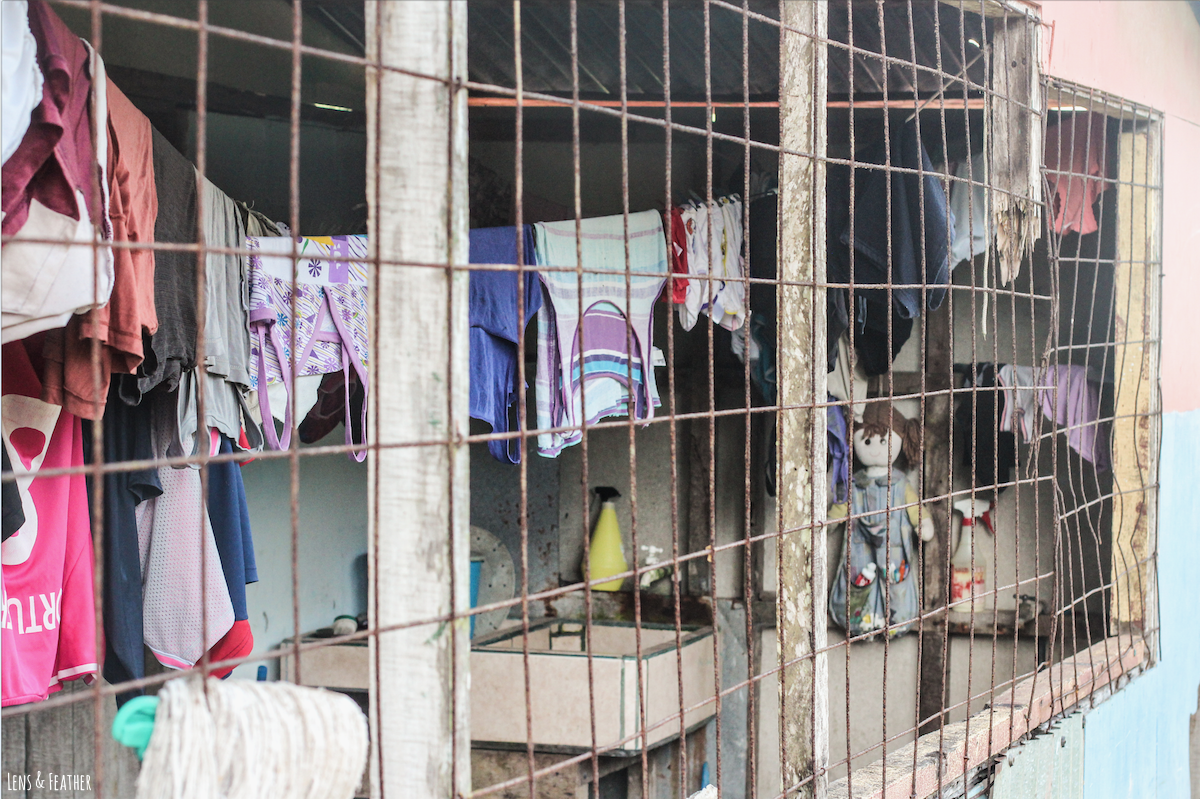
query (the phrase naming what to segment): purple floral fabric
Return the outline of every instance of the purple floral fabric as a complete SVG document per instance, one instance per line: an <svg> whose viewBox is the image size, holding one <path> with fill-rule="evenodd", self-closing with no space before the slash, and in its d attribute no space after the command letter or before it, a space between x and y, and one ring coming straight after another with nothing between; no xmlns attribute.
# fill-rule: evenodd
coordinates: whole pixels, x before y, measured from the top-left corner
<svg viewBox="0 0 1200 799"><path fill-rule="evenodd" d="M342 345L351 364L365 381L369 357L367 324L368 290L366 262L345 260L350 258L365 259L367 252L366 236L332 236L295 238L297 255L295 281L293 285L293 239L286 237L246 237L246 244L250 251L251 387L257 390L261 382L267 385L284 382L280 359L288 370L293 359L298 358L295 375L303 376L343 371ZM298 354L293 356L291 303L294 293L296 309L294 338Z"/></svg>

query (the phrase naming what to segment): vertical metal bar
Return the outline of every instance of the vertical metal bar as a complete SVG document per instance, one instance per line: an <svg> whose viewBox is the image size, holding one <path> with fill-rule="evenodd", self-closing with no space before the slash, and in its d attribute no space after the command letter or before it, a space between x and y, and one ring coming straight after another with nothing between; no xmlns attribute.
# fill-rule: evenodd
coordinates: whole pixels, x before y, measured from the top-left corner
<svg viewBox="0 0 1200 799"><path fill-rule="evenodd" d="M580 526L584 549L581 568L584 585L584 640L588 678L588 701L591 750L592 787L598 797L600 789L600 770L595 682L594 626L594 594L590 569L590 531L588 527L590 515L589 469L590 463L588 424L588 406L585 392L580 392L581 455L580 490L581 503ZM575 226L575 263L578 300L577 309L580 320L583 316L582 191L578 1L570 0L570 42L572 89L572 144L573 206ZM585 351L584 326L580 325L578 334L579 352Z"/></svg>
<svg viewBox="0 0 1200 799"><path fill-rule="evenodd" d="M100 413L93 413L92 437L93 466L91 473L90 519L93 533L93 579L95 663L103 665L106 653L104 630L104 581L110 578L105 567L105 537L111 533L104 524L104 493L105 479L102 469L105 462L103 419ZM105 795L105 775L103 722L105 697L100 691L102 680L98 674L93 687L93 761L97 798ZM102 232L101 219L94 219L92 255L94 298L96 305L101 305L99 296ZM100 339L93 337L90 342L91 372L93 396L98 406L101 397L102 373ZM89 108L93 137L107 136L108 122L99 118L99 91L107 91L107 85L94 85ZM102 56L102 16L99 0L93 0L90 5L90 20L91 44L98 58ZM95 164L92 169L93 178L89 187L95 201L92 207L101 208L107 189L102 180L101 165Z"/></svg>
<svg viewBox="0 0 1200 799"><path fill-rule="evenodd" d="M780 509L778 628L781 675L781 765L784 791L818 799L825 795L828 743L825 584L825 470L815 455L825 451L825 413L815 405L826 396L824 327L824 294L817 286L824 283L825 205L823 201L826 118L824 104L826 89L828 9L826 3L780 3L780 141L779 318L792 321L779 327L779 351L784 354L778 366L780 460L777 486Z"/></svg>
<svg viewBox="0 0 1200 799"><path fill-rule="evenodd" d="M943 307L933 312L922 313L921 392L922 447L921 496L944 497L951 489L953 400L949 392L953 388L952 357L953 328L952 315L954 291L951 287L947 292ZM919 662L917 735L926 733L943 726L949 656L944 615L925 616L948 606L946 571L949 559L951 520L950 501L945 499L924 504L935 526L935 537L921 547L922 615L918 632L918 654ZM947 78L942 56L941 4L934 4L932 10L934 24L936 68L941 80ZM947 151L945 92L938 99L943 151Z"/></svg>
<svg viewBox="0 0 1200 799"><path fill-rule="evenodd" d="M847 23L849 103L848 118L850 161L848 196L849 206L848 232L851 240L856 240L856 224L855 203L857 172L855 165L857 150L856 127L856 61L853 0L844 0ZM849 677L852 667L852 652L851 637L848 630L844 641L840 642L844 649L844 706L845 746L848 795L853 796L852 702ZM846 353L851 362L845 366L852 375L856 356L855 342L856 330L856 303L855 276L856 248L850 246L848 262L849 280L846 297L848 320ZM855 382L852 378L848 387L849 401L845 411L849 420L848 435L852 442L856 402L862 402L867 397L856 397ZM850 547L843 546L843 556L838 565L838 569L844 569L848 580L853 579ZM852 478L853 459L848 457L847 470L847 488ZM847 592L844 614L849 618L849 596ZM849 511L849 491L846 504ZM847 513L847 525L852 524Z"/></svg>
<svg viewBox="0 0 1200 799"><path fill-rule="evenodd" d="M652 792L649 764L649 732L647 728L647 708L648 700L642 634L642 596L639 571L639 535L636 402L635 398L632 354L636 351L631 315L626 314L625 321L626 351L631 354L626 363L627 385L631 387L627 428L629 452L628 460L630 475L630 529L635 646L638 727L640 734L640 762L641 792L644 797ZM630 199L628 72L626 1L618 0L618 58L620 114L621 210L623 231L625 308L632 308L632 270L629 229ZM644 375L651 375L654 366L647 353L643 358L642 369Z"/></svg>
<svg viewBox="0 0 1200 799"><path fill-rule="evenodd" d="M968 492L973 508L977 499L976 493L980 482L978 475L980 451L979 441L982 424L980 409L980 370L978 366L981 331L978 324L979 279L972 267L969 284L970 329L971 343L969 365L971 380L969 399L971 406L971 436L967 446L971 454L972 471ZM970 734L969 700L974 672L974 644L976 619L975 604L972 600L967 607L968 617L966 683L967 708L966 735ZM969 552L972 593L974 589L974 577L977 558L975 538L972 534ZM966 45L965 38L960 32L957 44L959 63L967 64L965 52ZM960 31L966 31L966 3L960 0ZM966 127L968 155L971 148L971 133L969 123ZM996 458L993 450L992 474L994 482L996 474ZM973 180L973 171L968 157L968 178ZM965 81L963 87L963 98L969 96ZM966 773L967 761L964 754L962 769ZM950 700L947 707L952 707L954 703ZM949 322L953 329L953 319ZM986 42L985 36L980 42Z"/></svg>
<svg viewBox="0 0 1200 799"><path fill-rule="evenodd" d="M289 137L289 223L291 227L291 291L289 295L289 311L291 318L296 319L299 294L297 287L300 265L297 237L302 231L300 225L300 116L302 73L301 52L303 15L302 0L293 1ZM289 505L292 609L295 673L295 680L302 685L302 665L299 648L301 641L300 600L301 592L299 562L299 527L300 465L299 434L289 430ZM291 385L295 385L301 364L296 359L298 325L290 324L288 328L290 358L288 364L280 364L281 369L288 369L291 373ZM288 418L298 427L296 391L289 391L287 400L289 407ZM274 424L274 420L263 420L268 424ZM347 408L347 420L351 411Z"/></svg>
<svg viewBox="0 0 1200 799"><path fill-rule="evenodd" d="M749 0L743 0L741 11L741 75L743 130L743 216L743 261L744 295L747 312L741 329L732 334L743 337L743 402L746 410L744 430L743 466L744 480L742 571L746 645L746 673L748 682L756 673L753 608L760 586L755 579L753 529L756 496L753 489L758 481L752 480L754 425L751 388L752 315L764 310L754 307L752 286L749 280L753 267L750 260L751 244L750 222L752 149L751 144L749 15ZM757 799L757 717L756 684L751 681L746 686L746 780L744 784L750 799ZM772 361L777 360L775 353L771 353ZM769 418L760 414L759 420Z"/></svg>
<svg viewBox="0 0 1200 799"><path fill-rule="evenodd" d="M207 609L207 570L211 567L205 545L205 519L207 512L208 484L209 471L207 462L210 452L205 435L201 435L207 419L205 381L201 379L204 370L207 333L207 227L208 209L206 205L207 181L207 131L208 9L208 0L198 0L198 39L196 95L196 200L197 216L196 239L197 245L196 368L197 411L199 448L201 453L200 474L201 485L199 523L195 534L198 540L197 551L201 553L199 578L200 584L201 606ZM201 612L201 641L206 644L209 639L209 620L206 613ZM200 672L207 677L209 666L209 654L206 648L199 660Z"/></svg>
<svg viewBox="0 0 1200 799"><path fill-rule="evenodd" d="M999 461L1000 443L1000 417L1003 398L998 376L1000 366L999 351L999 278L991 273L991 263L989 259L984 266L986 278L985 299L989 304L991 315L991 357L996 375L994 380L992 426L994 465L993 475L997 486L993 491L993 497L998 497L1009 477L1000 475ZM999 609L997 586L999 585L999 537L992 534L991 569L991 581L992 591L989 595L986 590L987 576L985 572L985 601L991 601L991 642L989 682L986 691L980 693L989 695L986 724L989 751L994 733L993 721L996 710L992 705L994 698L996 681ZM981 49L986 73L995 57L993 48ZM987 174L976 176L968 154L968 174L972 181L988 181ZM1007 59L1009 55L1007 37L1000 37L1002 46L1001 59ZM974 210L975 200L973 191L968 196L968 218ZM989 100L994 100L995 86L990 84L984 91ZM966 700L966 712L971 715L973 697L969 691ZM985 110L984 119L984 142L989 139L987 114ZM983 41L987 41L988 23L985 18L982 22ZM1001 26L1007 26L1008 19L992 24L993 34ZM1015 539L1019 540L1020 533L1017 527Z"/></svg>
<svg viewBox="0 0 1200 799"><path fill-rule="evenodd" d="M521 574L520 599L522 634L522 669L525 706L526 752L526 771L528 795L532 799L536 796L534 775L535 767L533 720L533 689L530 665L529 610L528 495L528 466L521 437L522 453L519 478L519 518ZM512 12L515 89L514 128L514 191L513 204L518 261L524 260L524 84L522 6L520 0L513 0ZM518 307L517 319L525 319L523 307L525 296L523 277L519 266L517 287ZM518 412L523 418L526 411L524 400L525 394L523 357L518 357L521 378L518 382L521 402ZM519 350L523 350L523 335Z"/></svg>
<svg viewBox="0 0 1200 799"><path fill-rule="evenodd" d="M468 271L454 269L467 262L466 143L466 17L464 4L439 0L376 4L367 5L368 41L377 41L381 63L437 77L433 80L387 71L369 74L368 133L371 158L378 158L379 171L368 170L368 197L380 198L370 209L371 248L378 258L403 264L381 267L373 290L385 312L376 320L374 387L379 410L370 420L370 437L377 447L417 441L443 442L428 445L373 449L369 461L373 579L388 590L375 592L374 621L378 628L425 619L443 619L468 606L468 555L464 542L468 518L468 448L461 443L467 431L467 389L466 296ZM381 765L372 776L372 794L440 798L467 793L470 783L467 676L469 648L466 625L443 622L383 631L371 641L378 654L371 667L371 689L380 697L372 725ZM412 265L442 263L445 269Z"/></svg>
<svg viewBox="0 0 1200 799"><path fill-rule="evenodd" d="M1023 479L1019 456L1016 465L1016 479L1012 525L1014 531L1014 578L1015 592L1018 597L1023 593L1021 540L1022 516L1022 495L1027 484ZM1020 364L1022 355L1018 348L1017 334L1017 310L1019 294L1014 280L1007 296L1009 305L1008 324L1013 332L1009 356L1011 364ZM997 124L1006 124L1011 117L1014 105L1013 89L1008 79L1008 71L1004 70L1002 91L1005 101L1003 118L997 121L994 110L985 113L985 130L994 129ZM991 139L987 138L983 152L988 177L987 204L989 232L992 216L991 210L996 203L992 162ZM1021 645L1020 625L1014 624L1012 647L1011 680L1015 683L1019 676ZM1006 21L1001 64L1009 63L1009 40ZM1030 30L1037 31L1033 21L1023 21L1026 28L1022 41L1031 41ZM1010 713L1007 736L1008 740L1012 739L1016 716ZM1025 645L1037 646L1036 628L1038 611L1035 603L1035 634ZM999 82L995 76L1001 74L997 72L989 79L993 93L997 91ZM1031 329L1029 337L1031 348L1037 332ZM998 588L992 600L999 606L1000 594ZM1034 282L1031 274L1029 296L1034 293ZM1035 505L1038 485L1035 478L1033 483ZM1030 91L1040 91L1040 84L1035 82ZM1024 108L1017 106L1017 113L1024 113ZM987 263L991 264L991 255L989 250ZM1039 534L1035 525L1033 535ZM998 535L994 535L994 539L998 545ZM1035 565L1034 572L1036 580L1037 569ZM1014 429L1014 440L1017 433Z"/></svg>
<svg viewBox="0 0 1200 799"><path fill-rule="evenodd" d="M668 425L670 437L670 481L671 565L671 594L673 602L674 642L677 651L682 651L682 565L680 561L680 530L678 457L677 388L675 334L672 306L667 307L667 347ZM673 140L671 89L672 73L671 69L670 0L662 0L663 93L664 97L664 205L667 223L667 246L672 270L668 277L667 291L673 302L675 279L673 275L677 256L673 242ZM685 711L683 659L676 657L676 692L679 702L679 741L677 759L679 782L678 798L684 799L689 793L686 783L688 775L687 718Z"/></svg>
<svg viewBox="0 0 1200 799"><path fill-rule="evenodd" d="M715 782L718 792L725 789L723 778L722 737L721 654L721 641L723 636L718 615L716 504L716 426L715 332L712 324L705 324L707 350L705 384L707 395L706 415L707 445L706 481L707 485L706 522L708 555L708 590L713 616L713 684L715 689L714 728L716 740ZM715 112L713 104L712 79L713 46L712 41L712 0L703 0L705 125L705 217L707 229L707 244L705 276L705 294L710 309L717 289L712 272L713 257L715 248L713 215L717 208L714 195L714 130Z"/></svg>

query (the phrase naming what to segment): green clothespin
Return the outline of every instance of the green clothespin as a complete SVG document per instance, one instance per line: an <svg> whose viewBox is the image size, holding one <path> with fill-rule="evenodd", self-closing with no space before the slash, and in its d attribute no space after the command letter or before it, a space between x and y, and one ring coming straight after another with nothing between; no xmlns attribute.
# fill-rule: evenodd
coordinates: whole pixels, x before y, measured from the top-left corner
<svg viewBox="0 0 1200 799"><path fill-rule="evenodd" d="M127 747L135 749L139 761L143 759L146 750L150 742L154 727L158 698L153 696L142 696L129 700L118 710L112 725L112 737L119 743Z"/></svg>

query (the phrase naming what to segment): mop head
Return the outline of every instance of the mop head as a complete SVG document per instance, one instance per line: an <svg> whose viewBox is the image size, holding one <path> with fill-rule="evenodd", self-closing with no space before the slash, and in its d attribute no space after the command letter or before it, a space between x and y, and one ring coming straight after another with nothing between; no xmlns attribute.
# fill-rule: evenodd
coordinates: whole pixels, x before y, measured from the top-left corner
<svg viewBox="0 0 1200 799"><path fill-rule="evenodd" d="M338 693L281 682L222 681L215 679L183 678L170 681L160 691L153 732L137 783L138 799L251 799L268 795L280 799L350 799L362 778L368 747L368 724L355 701Z"/></svg>

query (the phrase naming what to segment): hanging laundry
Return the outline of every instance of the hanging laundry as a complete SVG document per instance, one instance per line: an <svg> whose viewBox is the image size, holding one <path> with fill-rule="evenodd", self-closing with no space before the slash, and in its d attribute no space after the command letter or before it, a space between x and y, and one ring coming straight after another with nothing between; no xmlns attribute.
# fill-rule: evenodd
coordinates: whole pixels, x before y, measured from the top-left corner
<svg viewBox="0 0 1200 799"><path fill-rule="evenodd" d="M1002 366L998 374L1009 409L1002 418L1002 429L1020 430L1025 441L1031 442L1039 432L1038 412L1059 427L1066 436L1068 446L1086 460L1094 464L1098 471L1106 471L1110 466L1108 423L1100 421L1100 398L1098 386L1089 380L1087 367L1075 365L1052 365L1044 369L1021 366Z"/></svg>
<svg viewBox="0 0 1200 799"><path fill-rule="evenodd" d="M290 402L285 415L282 438L277 435L271 416L269 384L282 383L291 391L293 373L298 376L356 371L365 393L369 393L367 332L368 292L366 236L287 237L246 237L246 246L250 251L251 388L257 389L265 439L272 449L286 449L289 445L292 425ZM352 425L346 425L346 444L365 443L351 439ZM356 461L366 460L365 450L349 454ZM291 345L293 334L298 353L293 361ZM298 258L293 276L293 251ZM292 316L293 292L296 314ZM366 430L365 417L360 429Z"/></svg>
<svg viewBox="0 0 1200 799"><path fill-rule="evenodd" d="M968 367L963 388L978 387L978 391L962 395L958 402L954 418L955 450L960 453L962 467L971 475L976 487L987 488L1010 482L1012 470L1016 464L1016 443L1014 433L1001 431L1000 427L1007 412L1005 405L1005 392L997 389L996 366L990 363L977 363ZM996 494L1006 491L1007 486L996 487Z"/></svg>
<svg viewBox="0 0 1200 799"><path fill-rule="evenodd" d="M2 55L3 65L0 71L3 81L0 96L3 105L0 120L2 127L2 161L7 162L17 149L30 125L32 112L40 104L43 94L43 76L37 60L37 43L30 29L28 17L28 3L24 0L10 0L0 4L0 33L3 37Z"/></svg>
<svg viewBox="0 0 1200 799"><path fill-rule="evenodd" d="M204 349L204 370L211 376L223 378L230 383L246 389L250 382L250 337L248 321L249 291L249 259L232 254L211 252L206 255L206 275L207 307ZM206 179L204 189L206 240L208 246L238 250L244 248L246 235L241 214L233 200Z"/></svg>
<svg viewBox="0 0 1200 799"><path fill-rule="evenodd" d="M690 277L684 302L678 309L680 324L687 331L693 328L700 314L708 315L719 325L731 331L740 329L746 317L743 246L742 201L733 195L716 200L710 204L697 204L682 209L681 217L687 236L687 264Z"/></svg>
<svg viewBox="0 0 1200 799"><path fill-rule="evenodd" d="M239 437L246 432L248 450L255 451L262 449L264 438L260 424L253 417L242 389L222 379L203 373L205 397L205 421L203 426L198 418L200 381L196 376L202 372L199 368L183 372L178 390L169 394L176 402L176 430L181 447L179 454L187 456L200 454L208 437L208 430L215 429L228 436L230 432Z"/></svg>
<svg viewBox="0 0 1200 799"><path fill-rule="evenodd" d="M1110 465L1108 423L1100 421L1100 399L1097 385L1089 381L1086 367L1074 365L1054 365L1047 368L1042 378L1042 409L1044 416L1059 426L1066 435L1068 446L1086 460L1094 464L1099 472L1107 471Z"/></svg>
<svg viewBox="0 0 1200 799"><path fill-rule="evenodd" d="M137 525L143 587L143 621L144 641L162 665L177 669L190 668L234 627L234 611L210 520L203 498L200 473L197 469L161 467L157 471L163 494L137 505Z"/></svg>
<svg viewBox="0 0 1200 799"><path fill-rule="evenodd" d="M827 389L829 394L840 401L849 402L853 399L852 412L855 421L861 421L866 405L868 386L868 380L861 363L853 358L853 354L847 333L843 333L838 339L834 351L836 359L836 368L828 373L827 380Z"/></svg>
<svg viewBox="0 0 1200 799"><path fill-rule="evenodd" d="M3 618L0 627L1 660L0 693L4 706L40 701L61 688L61 682L83 678L90 680L97 670L92 541L86 482L83 473L43 477L39 471L83 467L81 421L58 406L40 401L41 385L23 343L15 342L3 347L3 395L0 401L3 443L15 471L25 519L21 529L3 542Z"/></svg>
<svg viewBox="0 0 1200 799"><path fill-rule="evenodd" d="M45 77L42 96L20 145L0 170L0 205L3 211L2 234L69 244L41 244L30 241L10 241L2 246L2 279L3 311L0 315L0 340L7 342L66 325L72 314L106 303L112 288L112 251L107 246L93 247L94 222L99 222L100 233L107 239L111 231L107 221L107 191L94 192L94 171L98 163L101 186L105 186L107 136L93 138L91 112L94 85L100 89L94 96L101 120L106 118L106 96L102 63L42 0L30 0L28 23L37 44L37 59Z"/></svg>
<svg viewBox="0 0 1200 799"><path fill-rule="evenodd" d="M847 501L849 485L853 463L849 443L849 428L844 407L831 405L827 407L827 444L830 463L830 486L834 503L843 503ZM828 395L828 401L833 402L838 401L833 395Z"/></svg>
<svg viewBox="0 0 1200 799"><path fill-rule="evenodd" d="M155 256L154 281L154 302L159 326L150 338L150 347L137 374L119 377L121 399L130 404L139 404L143 395L162 384L168 392L178 388L182 372L195 367L197 330L197 301L196 256L194 252L159 250ZM154 227L154 240L161 243L195 244L197 231L196 174L194 167L156 130L152 130L152 149L155 185L158 198L158 211Z"/></svg>
<svg viewBox="0 0 1200 799"><path fill-rule="evenodd" d="M958 163L954 176L961 180L952 183L950 191L951 245L950 264L952 270L982 253L987 253L991 244L989 201L989 193L987 189L987 164L984 152ZM979 332L986 337L990 318L989 307L992 292L988 291L991 280L992 268L990 259L986 259L976 287L985 289L979 296ZM1011 276L1006 273L1001 276L1001 284L1007 284Z"/></svg>
<svg viewBox="0 0 1200 799"><path fill-rule="evenodd" d="M80 210L76 204L81 195L90 217L94 219L99 209L92 206L90 191L95 152L90 118L91 82L88 51L79 37L73 34L43 0L31 0L28 4L28 24L36 43L36 59L44 76L43 93L33 112L28 131L17 150L3 166L3 230L6 235L15 234L25 223L34 200L52 211L79 220Z"/></svg>
<svg viewBox="0 0 1200 799"><path fill-rule="evenodd" d="M179 388L179 423L185 451L190 454L198 448L210 428L216 428L225 436L237 441L244 426L255 449L262 447L258 426L247 417L245 396L250 390L249 280L246 272L247 260L235 254L209 252L206 256L206 321L202 364L182 373ZM208 246L226 249L243 249L245 239L242 217L235 203L210 181L205 180L203 189L205 240ZM198 419L198 391L202 382L205 395L205 420Z"/></svg>
<svg viewBox="0 0 1200 799"><path fill-rule="evenodd" d="M288 236L287 226L272 220L242 202L236 202L245 236L258 238ZM246 399L247 417L245 421L245 430L250 430L249 434L243 433L237 447L243 449L260 449L262 445L262 421L256 392L250 392ZM297 415L303 417L317 401L317 392L324 376L317 375L298 378L293 386L295 397L295 407ZM289 404L287 387L280 383L268 386L273 417L283 423ZM250 256L242 256L242 268L246 279L248 292Z"/></svg>
<svg viewBox="0 0 1200 799"><path fill-rule="evenodd" d="M298 378L296 383L297 391L297 411L305 409L306 416L297 429L301 443L315 444L334 430L338 424L349 421L353 439L359 441L365 440L365 432L362 427L364 417L365 392L355 372L349 374L349 410L346 404L346 377L341 371L319 376ZM315 379L319 381L311 404L301 396L305 382Z"/></svg>
<svg viewBox="0 0 1200 799"><path fill-rule="evenodd" d="M952 183L950 191L949 210L954 221L949 263L952 269L977 255L988 251L991 239L989 222L990 218L987 191L987 168L985 155L981 152L958 164L954 174L959 180Z"/></svg>
<svg viewBox="0 0 1200 799"><path fill-rule="evenodd" d="M1045 138L1044 160L1047 185L1050 191L1049 208L1051 215L1050 226L1056 233L1063 234L1073 231L1083 235L1096 232L1099 226L1093 210L1096 202L1107 187L1106 150L1106 116L1102 114L1083 113L1062 117L1058 123L1047 128Z"/></svg>
<svg viewBox="0 0 1200 799"><path fill-rule="evenodd" d="M678 208L672 208L667 215L669 219L670 240L669 248L671 273L676 276L668 282L671 287L671 296L670 301L674 304L681 304L686 302L688 286L687 274L689 270L688 261L688 243L686 227L682 217L682 211Z"/></svg>
<svg viewBox="0 0 1200 799"><path fill-rule="evenodd" d="M1027 443L1034 441L1039 429L1039 406L1038 389L1041 384L1041 370L1036 367L1002 364L997 370L997 383L1004 391L1003 411L1000 422L1000 430L1013 433L1020 432L1023 440Z"/></svg>
<svg viewBox="0 0 1200 799"><path fill-rule="evenodd" d="M103 476L103 619L105 644L104 679L113 684L144 677L143 614L142 574L137 521L137 505L162 494L157 467L108 473ZM104 418L104 463L152 460L158 455L153 449L151 399L137 406L128 406L115 395L118 387L114 386ZM95 463L90 421L84 424L84 459L86 463ZM117 696L118 704L143 692L139 689Z"/></svg>
<svg viewBox="0 0 1200 799"><path fill-rule="evenodd" d="M177 469L162 467L154 470L161 494L138 501L135 520L141 577L144 641L161 663L172 668L191 668L207 650L211 661L243 657L254 648L248 621L245 586L257 580L249 513L239 465L234 462L219 462L208 465L208 501L201 503L199 465ZM178 444L176 392L153 391L139 407L149 417L152 458L178 454L169 449ZM211 455L232 453L233 443L214 429L203 437ZM212 671L218 677L226 676L233 668L223 667ZM206 559L202 591L200 558ZM206 638L201 634L204 624L208 624Z"/></svg>
<svg viewBox="0 0 1200 799"><path fill-rule="evenodd" d="M286 417L289 405L289 397L293 398L297 418L307 417L319 400L322 386L327 379L338 376L337 385L339 389L343 388L344 376L339 372L322 375L308 375L297 377L293 383L291 392L283 383L275 383L268 386L269 402L273 418L282 423ZM345 410L343 401L338 407L340 414L339 418L331 420L335 427L344 417ZM251 412L253 417L255 411L260 411L257 406L257 396L254 396L255 405ZM254 418L256 424L261 424L261 418Z"/></svg>
<svg viewBox="0 0 1200 799"><path fill-rule="evenodd" d="M857 297L857 310L856 321L858 328L855 338L855 349L864 373L869 376L886 375L892 363L911 336L914 320L900 315L893 304L889 329L886 301L878 308L869 297Z"/></svg>
<svg viewBox="0 0 1200 799"><path fill-rule="evenodd" d="M892 134L890 154L882 143L855 156L865 165L886 165L911 171L889 172L876 166L859 166L854 169L854 219L850 215L851 167L832 163L827 169L827 277L830 283L854 283L855 344L868 375L885 373L911 333L913 319L920 315L924 306L933 311L941 305L949 280L949 212L946 196L917 133L915 121L911 120ZM849 325L849 296L847 288L828 289L827 326L830 341L835 341ZM893 311L889 321L889 295Z"/></svg>
<svg viewBox="0 0 1200 799"><path fill-rule="evenodd" d="M510 431L510 409L517 397L518 345L529 322L542 305L541 284L536 271L531 269L524 272L523 318L518 314L519 285L517 271L472 270L470 274L469 299L470 375L470 416L488 423L496 434ZM519 231L514 227L471 229L469 259L474 264L516 264L518 260L517 245L518 231L522 237L523 261L528 264L536 262L533 226L525 226ZM493 457L504 463L520 463L520 450L516 442L507 440L488 441L488 448Z"/></svg>
<svg viewBox="0 0 1200 799"><path fill-rule="evenodd" d="M556 427L578 428L585 418L589 425L609 416L628 415L640 420L649 420L660 403L652 365L652 311L666 278L668 267L661 217L655 210L628 216L628 243L622 215L583 220L581 230L582 273L577 275L576 222L539 223L535 227L538 267L559 267L540 270L547 300L539 311L536 389L538 428L545 429ZM549 458L583 439L579 428L538 435L539 453Z"/></svg>
<svg viewBox="0 0 1200 799"><path fill-rule="evenodd" d="M248 619L246 585L258 581L249 511L240 466L234 461L223 461L208 465L208 493L206 505L225 582L233 609L234 621L228 632L209 651L210 661L215 661L239 658L251 654L254 642ZM228 437L220 435L219 454L229 455L234 451L234 444ZM223 677L232 671L232 667L221 667L213 671L214 676Z"/></svg>
<svg viewBox="0 0 1200 799"><path fill-rule="evenodd" d="M752 361L750 373L752 382L767 405L774 405L778 398L776 356L778 335L776 285L772 282L777 276L778 191L768 190L764 196L750 202L748 218L749 257L748 268L750 277L764 282L752 282L749 287L749 300L754 313L749 317L752 348L758 350L758 359ZM764 474L764 486L771 497L776 495L776 420L774 412L756 415L756 436L760 442L754 449L762 453L760 466ZM731 338L736 346L743 333L731 333Z"/></svg>
<svg viewBox="0 0 1200 799"><path fill-rule="evenodd" d="M204 346L204 367L209 375L224 378L233 384L247 387L250 382L250 338L247 315L249 299L248 260L233 253L206 253L206 324ZM205 178L203 196L206 208L203 217L206 245L218 248L243 249L245 241L245 232L241 213L236 203L210 181Z"/></svg>
<svg viewBox="0 0 1200 799"><path fill-rule="evenodd" d="M144 359L143 338L149 339L159 328L154 300L155 253L152 249L113 248L113 288L108 304L72 318L64 329L48 333L44 349L43 400L61 405L69 412L86 419L98 419L105 409L111 373L134 374ZM157 193L154 179L153 130L149 121L110 80L106 82L108 105L107 137L108 141L109 208L114 242L141 245L153 243L157 206ZM100 381L96 384L93 373L93 340L99 340Z"/></svg>

